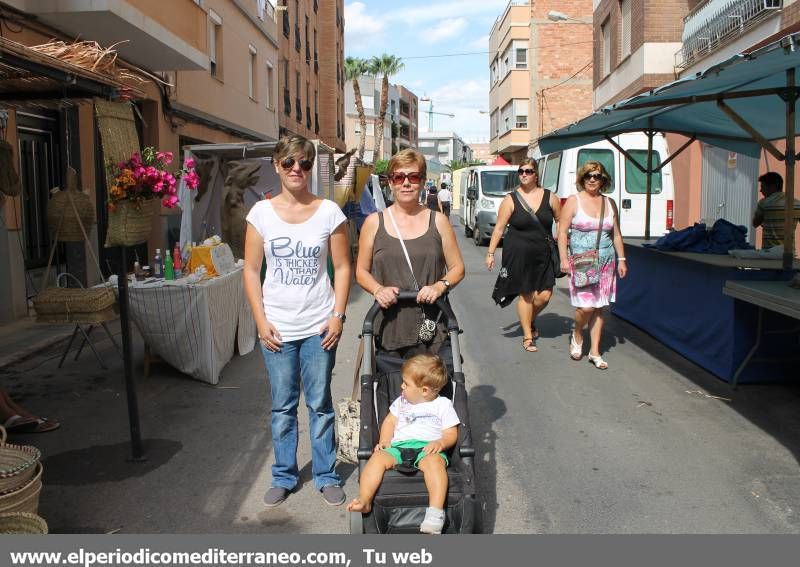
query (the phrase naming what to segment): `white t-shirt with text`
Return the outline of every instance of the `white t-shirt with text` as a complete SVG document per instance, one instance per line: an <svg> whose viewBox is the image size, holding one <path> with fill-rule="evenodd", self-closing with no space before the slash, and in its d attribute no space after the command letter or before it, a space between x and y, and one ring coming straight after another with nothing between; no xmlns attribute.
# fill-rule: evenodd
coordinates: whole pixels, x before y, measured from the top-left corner
<svg viewBox="0 0 800 567"><path fill-rule="evenodd" d="M287 223L277 215L269 200L263 200L255 204L245 218L263 238L267 268L262 290L263 304L267 319L275 326L284 341L298 340L320 333L320 329L332 315L334 304L334 293L327 271L328 244L330 236L346 218L339 207L333 201L323 200L316 211L307 221L300 223Z"/></svg>
<svg viewBox="0 0 800 567"><path fill-rule="evenodd" d="M409 440L430 441L441 439L444 430L459 424L460 420L448 398L440 396L431 401L412 404L402 395L391 404L389 411L398 418L391 443L396 443Z"/></svg>

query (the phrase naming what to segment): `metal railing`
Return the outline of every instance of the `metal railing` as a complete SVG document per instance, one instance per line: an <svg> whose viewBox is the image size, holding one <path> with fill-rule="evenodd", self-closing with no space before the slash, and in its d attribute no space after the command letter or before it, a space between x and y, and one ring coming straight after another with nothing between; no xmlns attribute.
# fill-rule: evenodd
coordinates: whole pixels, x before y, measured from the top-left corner
<svg viewBox="0 0 800 567"><path fill-rule="evenodd" d="M747 31L782 8L783 0L711 0L684 18L684 36L682 48L675 55L675 68L685 69L742 35Z"/></svg>

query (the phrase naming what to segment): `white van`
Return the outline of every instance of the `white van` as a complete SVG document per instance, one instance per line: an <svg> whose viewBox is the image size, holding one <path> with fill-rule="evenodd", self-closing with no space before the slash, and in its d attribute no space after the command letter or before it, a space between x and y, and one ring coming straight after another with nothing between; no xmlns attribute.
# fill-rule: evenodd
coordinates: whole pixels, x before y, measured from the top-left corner
<svg viewBox="0 0 800 567"><path fill-rule="evenodd" d="M593 143L542 156L536 147L533 154L540 172L540 182L542 186L555 192L562 201L576 193L576 171L588 160L601 162L613 179L605 193L615 200L619 211L621 234L626 237L643 237L645 233L646 183L647 176L606 140ZM652 174L650 236L659 237L672 229L674 213L674 191L671 164L667 163L660 171ZM645 134L638 132L619 135L613 139L646 169L648 140ZM663 135L657 134L653 139L653 167L655 168L668 159L666 140Z"/></svg>
<svg viewBox="0 0 800 567"><path fill-rule="evenodd" d="M500 204L507 193L517 187L519 183L516 164L508 166L476 166L468 168L466 176L466 191L461 191L460 216L464 226L465 235L474 239L477 246L487 243L494 229Z"/></svg>

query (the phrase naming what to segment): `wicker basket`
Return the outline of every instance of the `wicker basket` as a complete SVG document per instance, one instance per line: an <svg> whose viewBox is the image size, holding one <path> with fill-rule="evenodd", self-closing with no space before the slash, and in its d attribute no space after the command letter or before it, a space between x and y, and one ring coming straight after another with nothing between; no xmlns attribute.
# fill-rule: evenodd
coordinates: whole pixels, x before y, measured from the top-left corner
<svg viewBox="0 0 800 567"><path fill-rule="evenodd" d="M115 295L110 287L79 288L69 288L55 287L44 289L32 299L37 315L63 315L66 323L72 320L69 316L78 316L94 313L107 309L113 306L115 302Z"/></svg>
<svg viewBox="0 0 800 567"><path fill-rule="evenodd" d="M44 535L48 534L48 526L44 519L34 513L15 512L14 513L0 514L0 534L11 534Z"/></svg>
<svg viewBox="0 0 800 567"><path fill-rule="evenodd" d="M0 494L17 489L26 483L35 473L35 466L41 457L41 453L37 448L30 446L20 446L6 443L6 429L0 426Z"/></svg>
<svg viewBox="0 0 800 567"><path fill-rule="evenodd" d="M88 195L78 190L67 189L55 192L48 202L47 213L47 218L49 233L55 237L57 232L57 240L61 242L81 242L85 241L84 231L88 231L92 225L96 222L96 218L94 205ZM59 222L63 214L64 218L59 229ZM70 201L70 196L75 206L74 210ZM75 214L76 209L80 219Z"/></svg>
<svg viewBox="0 0 800 567"><path fill-rule="evenodd" d="M116 210L108 213L108 226L105 247L126 246L132 246L145 242L151 233L153 226L153 218L160 205L160 199L151 199L138 202L124 200L116 202Z"/></svg>
<svg viewBox="0 0 800 567"><path fill-rule="evenodd" d="M24 485L13 491L0 495L0 513L21 512L38 513L39 499L42 487L42 482L41 480L43 467L40 462L36 464L35 473L31 479Z"/></svg>

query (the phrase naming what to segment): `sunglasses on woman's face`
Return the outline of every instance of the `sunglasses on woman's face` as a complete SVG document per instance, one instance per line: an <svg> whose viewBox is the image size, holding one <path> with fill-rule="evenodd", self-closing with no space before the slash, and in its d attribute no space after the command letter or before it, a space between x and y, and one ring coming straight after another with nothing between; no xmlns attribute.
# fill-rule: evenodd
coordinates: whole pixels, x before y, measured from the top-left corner
<svg viewBox="0 0 800 567"><path fill-rule="evenodd" d="M410 184L417 184L421 183L422 179L422 175L418 172L405 173L401 172L393 172L389 177L391 182L396 185L400 185L404 183L407 178Z"/></svg>
<svg viewBox="0 0 800 567"><path fill-rule="evenodd" d="M529 169L531 168L525 169L521 168L519 169L518 170L518 175L533 175L537 173L534 169Z"/></svg>
<svg viewBox="0 0 800 567"><path fill-rule="evenodd" d="M306 172L310 171L313 167L313 161L305 159L298 160L299 162L292 157L287 157L280 162L280 166L286 171L290 170L294 167L295 163L298 163L301 169Z"/></svg>
<svg viewBox="0 0 800 567"><path fill-rule="evenodd" d="M600 181L604 179L603 175L599 173L589 173L585 175L584 175L583 179L585 180L589 180Z"/></svg>

